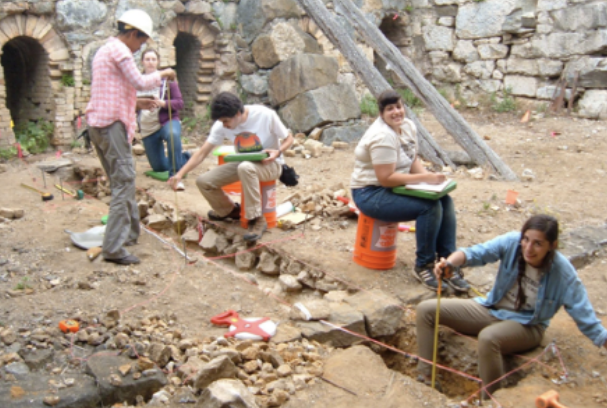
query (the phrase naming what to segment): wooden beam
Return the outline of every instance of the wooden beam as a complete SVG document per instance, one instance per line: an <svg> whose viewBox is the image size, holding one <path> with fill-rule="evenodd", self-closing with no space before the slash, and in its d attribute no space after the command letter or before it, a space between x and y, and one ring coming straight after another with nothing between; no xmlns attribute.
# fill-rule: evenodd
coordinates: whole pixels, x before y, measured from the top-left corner
<svg viewBox="0 0 607 408"><path fill-rule="evenodd" d="M336 12L344 16L364 39L366 43L374 49L399 77L425 105L448 132L453 136L456 141L470 156L475 162L481 165L489 165L506 180L512 181L517 179L516 175L468 124L465 120L437 91L434 87L416 68L383 34L379 29L369 21L358 7L350 0L334 0Z"/></svg>
<svg viewBox="0 0 607 408"><path fill-rule="evenodd" d="M299 3L332 43L340 50L354 71L365 83L372 94L377 98L382 91L392 88L386 80L361 51L342 25L335 20L334 14L329 11L321 0L298 0ZM444 151L440 147L421 123L411 108L407 107L407 115L415 124L418 130L418 137L421 157L433 163L441 166L448 165L455 169L455 165Z"/></svg>

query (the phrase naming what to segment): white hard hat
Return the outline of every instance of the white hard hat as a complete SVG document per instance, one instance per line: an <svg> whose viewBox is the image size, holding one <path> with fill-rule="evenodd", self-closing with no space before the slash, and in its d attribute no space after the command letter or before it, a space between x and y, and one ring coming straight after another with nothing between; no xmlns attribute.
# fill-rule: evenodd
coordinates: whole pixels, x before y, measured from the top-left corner
<svg viewBox="0 0 607 408"><path fill-rule="evenodd" d="M151 37L153 30L153 22L151 18L145 11L138 9L133 9L125 11L117 21L125 24L127 29L136 29Z"/></svg>

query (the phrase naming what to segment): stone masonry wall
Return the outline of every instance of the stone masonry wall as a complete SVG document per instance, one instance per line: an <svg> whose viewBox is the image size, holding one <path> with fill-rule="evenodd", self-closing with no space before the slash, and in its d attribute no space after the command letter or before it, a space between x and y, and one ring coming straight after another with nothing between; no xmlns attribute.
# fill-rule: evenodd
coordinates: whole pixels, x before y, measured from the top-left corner
<svg viewBox="0 0 607 408"><path fill-rule="evenodd" d="M592 118L607 116L607 2L591 0L414 0L402 8L371 10L368 6L365 11L404 54L409 56L420 70L438 87L458 88L464 99L474 105L479 96L496 93L506 90L515 96L547 102L558 94L557 84L560 78L567 81L565 97L571 96L575 76L578 75L576 98L580 116ZM402 27L401 36L392 27L400 22ZM383 1L384 6L397 2Z"/></svg>
<svg viewBox="0 0 607 408"><path fill-rule="evenodd" d="M175 0L24 0L20 1L4 1L0 3L0 53L11 53L17 44L28 57L24 65L24 75L11 77L11 64L4 59L0 71L0 149L14 144L14 134L10 125L30 120L47 119L55 124L55 133L51 143L56 146L70 144L77 134L78 115L84 114L90 96L91 64L95 53L107 38L116 34L116 20L126 9L137 8L147 10L155 24L155 32L151 46L160 51L162 67L175 66L179 56L183 61L182 75L185 79L187 115L202 115L206 110L206 104L217 89L236 89L236 71L216 75L215 66L219 54L232 52L224 45L217 45L218 41L231 42L232 33L228 30L223 32L218 22L220 18L229 22L237 4L230 2L208 2L200 0L181 1ZM178 35L193 38L184 55L177 55L174 44ZM20 109L10 109L18 105ZM20 89L28 92L15 92Z"/></svg>
<svg viewBox="0 0 607 408"><path fill-rule="evenodd" d="M342 56L294 0L21 0L0 2L0 53L18 44L30 49L32 67L26 83L35 83L35 95L13 95L15 89L26 84L6 84L8 73L0 66L0 147L14 143L10 125L13 114L18 121L42 118L51 119L55 125L54 145L68 145L75 136L78 115L83 114L90 95L90 66L95 52L116 30L116 18L129 8L142 8L152 16L156 31L151 46L160 50L162 66L177 66L186 96L187 116L203 115L212 96L223 89L238 92L248 101L266 103L288 112L287 101L277 102L267 81L274 68L298 54L319 54L337 60L338 76L319 80L318 87L302 87L303 96L297 99L297 106L314 106L327 97L336 97L333 91L341 92L340 98L360 97L366 90ZM607 110L607 2L595 0L356 0L357 4L400 50L438 87L456 89L470 105L481 95L499 94L506 89L515 96L547 102L555 96L559 79L567 79L566 96L576 99L580 115L586 117L606 117ZM357 40L365 55L387 76L393 75L353 31L352 27L345 27ZM346 126L359 115L354 105L337 112ZM29 113L11 113L9 105L16 97ZM327 123L331 120L318 111L318 123ZM576 95L571 96L575 75L579 77ZM174 46L177 38L188 39L181 48ZM310 63L309 58L297 61L297 67ZM333 2L324 0L327 7L333 9ZM312 123L302 124L301 129L307 129ZM73 86L64 82L73 77ZM284 73L275 77L288 78Z"/></svg>

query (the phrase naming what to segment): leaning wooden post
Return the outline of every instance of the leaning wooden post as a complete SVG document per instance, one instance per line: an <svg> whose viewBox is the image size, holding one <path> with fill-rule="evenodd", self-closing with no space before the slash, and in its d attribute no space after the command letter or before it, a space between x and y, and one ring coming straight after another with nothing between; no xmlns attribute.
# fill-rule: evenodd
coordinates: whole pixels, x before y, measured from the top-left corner
<svg viewBox="0 0 607 408"><path fill-rule="evenodd" d="M352 68L365 83L372 94L377 98L381 92L391 87L387 81L363 54L341 24L335 20L334 15L326 9L325 5L319 0L297 0L300 4L332 43L340 50ZM448 165L455 169L456 166L444 151L440 147L421 123L410 107L407 107L408 116L415 124L418 130L420 153L425 159L442 166Z"/></svg>
<svg viewBox="0 0 607 408"><path fill-rule="evenodd" d="M433 114L436 118L477 164L488 164L506 180L513 181L518 179L516 175L468 124L462 116L454 109L450 105L423 76L416 68L383 34L377 27L370 22L356 5L350 0L334 0L337 12L343 15L373 49L389 64L391 68Z"/></svg>

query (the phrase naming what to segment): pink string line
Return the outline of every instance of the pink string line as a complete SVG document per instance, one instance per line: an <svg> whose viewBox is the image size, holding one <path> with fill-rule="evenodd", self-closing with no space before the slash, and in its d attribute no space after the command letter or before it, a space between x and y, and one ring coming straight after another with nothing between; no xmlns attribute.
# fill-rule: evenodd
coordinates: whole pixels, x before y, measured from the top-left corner
<svg viewBox="0 0 607 408"><path fill-rule="evenodd" d="M305 237L302 233L285 238L262 243L252 248L229 255L209 258L203 256L207 261L220 269L226 271L250 284L259 288L259 285L243 277L243 276L214 261L216 260L233 257L241 253L251 252L261 247L269 247L277 243L284 242ZM333 324L324 320L319 321L324 324L365 340L374 343L404 356L431 364L432 362L421 357L404 351L374 339ZM488 387L517 372L534 362L545 365L538 359L546 353L547 347L541 354L534 358L528 358L527 362L490 383L484 386L467 398L466 402L484 390L489 397L500 406L499 402L487 391ZM317 270L334 279L343 283L347 286L368 292L368 290L327 272L302 260L285 253L281 250L273 249L302 264ZM177 275L184 267L176 270L172 275L171 281L161 292L146 300L123 310L120 314L125 314L136 308L147 304L163 296L174 283ZM437 364L438 368L482 384L482 380L466 373L449 367ZM86 361L102 353L95 353L86 359L78 358L73 355L73 340L75 336L71 336L70 354L75 360ZM268 296L285 305L293 308L292 304L270 292ZM558 357L566 375L567 371L559 351L555 344L551 344ZM222 225L203 219L207 222L222 228L229 229ZM157 201L162 202L145 190L140 189ZM454 330L449 328L453 332L464 337L468 337ZM411 309L398 305L402 309L406 311ZM78 184L83 182L71 182L68 184ZM131 346L138 358L135 347ZM142 226L144 228L156 232L150 228ZM36 184L36 178L32 176L33 180ZM30 175L29 166L26 166ZM527 359L525 356L516 356ZM196 215L191 212L186 213Z"/></svg>

